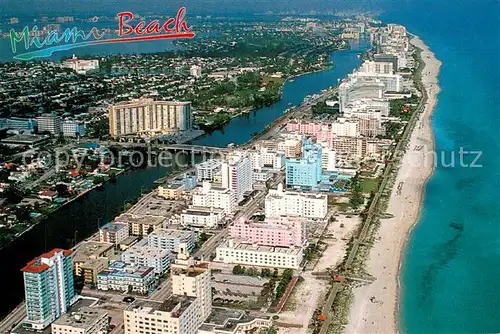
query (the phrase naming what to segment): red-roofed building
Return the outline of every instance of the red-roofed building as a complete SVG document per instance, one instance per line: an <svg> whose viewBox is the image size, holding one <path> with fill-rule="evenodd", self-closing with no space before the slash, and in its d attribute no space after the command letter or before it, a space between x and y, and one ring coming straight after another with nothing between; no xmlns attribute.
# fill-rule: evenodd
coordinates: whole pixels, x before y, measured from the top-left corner
<svg viewBox="0 0 500 334"><path fill-rule="evenodd" d="M73 303L75 295L74 288L72 256L72 251L57 248L41 255L27 263L27 265L20 270L23 272L25 287L25 294L27 318L23 320L23 326L28 329L35 330L42 330L48 326L68 310L69 306Z"/></svg>

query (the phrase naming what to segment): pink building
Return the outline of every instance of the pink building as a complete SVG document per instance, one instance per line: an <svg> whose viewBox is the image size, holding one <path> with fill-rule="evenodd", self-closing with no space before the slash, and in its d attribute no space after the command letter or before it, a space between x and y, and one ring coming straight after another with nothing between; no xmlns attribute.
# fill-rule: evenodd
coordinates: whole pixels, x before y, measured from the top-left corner
<svg viewBox="0 0 500 334"><path fill-rule="evenodd" d="M275 246L282 247L297 246L301 247L305 245L307 241L306 223L306 219L301 217L288 215L289 216L280 216L267 219L263 222L241 220L234 223L230 228L230 233L232 238L238 239L245 243L267 246Z"/></svg>
<svg viewBox="0 0 500 334"><path fill-rule="evenodd" d="M292 121L287 124L287 131L310 136L314 136L318 141L324 141L330 144L335 136L336 135L332 132L330 124L326 123L318 122L304 122Z"/></svg>

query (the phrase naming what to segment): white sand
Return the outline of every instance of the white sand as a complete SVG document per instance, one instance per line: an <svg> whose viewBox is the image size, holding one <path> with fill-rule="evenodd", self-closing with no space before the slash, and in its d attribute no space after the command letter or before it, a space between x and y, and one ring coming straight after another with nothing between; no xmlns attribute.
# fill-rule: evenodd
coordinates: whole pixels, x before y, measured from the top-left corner
<svg viewBox="0 0 500 334"><path fill-rule="evenodd" d="M366 270L377 279L374 283L354 289L354 301L350 311L349 322L344 331L346 333L394 333L399 331L398 325L399 313L398 307L399 291L398 283L400 262L407 238L418 218L425 182L432 173L433 169L433 159L431 153L434 149L433 136L429 118L435 106L439 89L437 78L441 64L434 55L420 39L414 37L410 42L423 50L422 59L426 62L422 74L422 79L428 94L428 103L411 136L409 147L402 161L402 165L398 172L390 200L387 212L394 215L394 218L382 220L381 228L378 233L378 239L371 251ZM375 298L374 302L370 301L371 296ZM423 146L419 151L418 146Z"/></svg>
<svg viewBox="0 0 500 334"><path fill-rule="evenodd" d="M284 323L301 325L301 328L289 328L279 327L279 333L284 334L304 334L311 331L308 328L309 323L317 307L322 305L327 296L328 290L328 280L323 279L319 279L311 273L316 272L325 273L329 267L334 268L341 262L345 255L347 250L347 243L355 229L360 225L361 221L358 216L353 216L347 219L345 215L340 215L336 217L336 221L331 223L326 231L323 238L326 248L313 271L307 270L301 273L304 280L296 287L287 303L287 307L288 311L282 311L279 315L279 321ZM340 228L340 224L344 224L344 228Z"/></svg>

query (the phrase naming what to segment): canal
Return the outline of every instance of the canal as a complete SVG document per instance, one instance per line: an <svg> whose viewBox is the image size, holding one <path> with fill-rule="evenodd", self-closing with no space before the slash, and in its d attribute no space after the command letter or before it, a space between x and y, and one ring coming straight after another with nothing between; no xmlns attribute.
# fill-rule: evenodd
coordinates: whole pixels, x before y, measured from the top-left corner
<svg viewBox="0 0 500 334"><path fill-rule="evenodd" d="M119 214L125 202L135 199L143 192L147 192L154 188L154 181L171 173L176 167L149 167L128 172L118 176L115 183L106 183L102 191L94 191L62 208L5 247L0 252L0 261L2 268L3 301L0 305L0 317L4 316L24 299L22 274L20 270L28 261L42 253L56 247L67 248L95 233L99 225L109 221ZM336 51L331 56L334 66L327 70L298 77L292 82L287 82L283 89L282 99L271 106L250 112L235 118L222 129L198 139L193 143L211 146L226 146L230 143L241 144L251 139L252 133L261 131L270 123L280 117L290 104L299 105L306 95L310 95L337 84L339 80L359 66L361 60L356 56L369 48L369 43L364 42L357 44L353 44L350 50Z"/></svg>

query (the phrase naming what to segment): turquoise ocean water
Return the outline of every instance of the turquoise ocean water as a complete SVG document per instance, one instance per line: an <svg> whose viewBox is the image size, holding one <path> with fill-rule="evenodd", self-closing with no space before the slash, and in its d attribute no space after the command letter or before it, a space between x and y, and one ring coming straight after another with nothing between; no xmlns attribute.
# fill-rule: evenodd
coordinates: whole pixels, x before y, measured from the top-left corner
<svg viewBox="0 0 500 334"><path fill-rule="evenodd" d="M422 37L443 63L439 79L442 90L432 120L438 154L444 152L447 166L450 162L455 153L455 167L444 167L441 161L427 185L423 207L418 224L412 232L404 258L402 275L401 324L403 332L418 333L500 332L500 97L500 55L500 1L466 1L450 1L398 2L402 5L389 10L380 17L385 21L401 23L407 26L409 31ZM476 168L460 167L458 151L462 148L466 151L481 151L482 155L476 163L483 166ZM464 163L471 164L474 155L464 155Z"/></svg>

